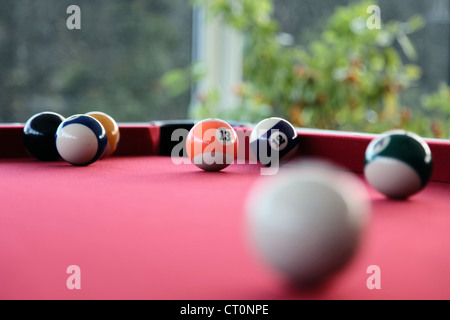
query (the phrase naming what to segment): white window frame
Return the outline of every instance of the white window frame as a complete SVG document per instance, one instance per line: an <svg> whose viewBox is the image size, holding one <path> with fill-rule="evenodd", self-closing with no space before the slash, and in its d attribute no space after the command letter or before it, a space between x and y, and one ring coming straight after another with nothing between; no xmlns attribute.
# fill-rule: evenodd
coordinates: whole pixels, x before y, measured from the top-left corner
<svg viewBox="0 0 450 320"><path fill-rule="evenodd" d="M191 97L191 108L195 103L197 98L212 90L216 90L218 94L217 110L220 112L228 109L237 107L240 101L240 97L235 92L237 86L242 83L243 75L242 64L243 66L243 52L244 42L242 33L241 33L227 25L218 17L214 17L208 16L207 9L204 5L194 6L193 13L193 26L192 59L194 64L200 63L204 65L206 70L206 75L197 85L192 88Z"/></svg>

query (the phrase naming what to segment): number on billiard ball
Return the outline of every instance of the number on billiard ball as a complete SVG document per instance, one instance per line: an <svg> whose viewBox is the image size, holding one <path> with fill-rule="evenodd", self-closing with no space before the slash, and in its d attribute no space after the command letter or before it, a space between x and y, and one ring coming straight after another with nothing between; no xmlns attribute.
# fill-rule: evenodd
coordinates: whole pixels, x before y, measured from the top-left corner
<svg viewBox="0 0 450 320"><path fill-rule="evenodd" d="M222 128L218 130L218 131L220 135L219 140L224 142L225 143L231 141L231 136L230 131L224 128Z"/></svg>
<svg viewBox="0 0 450 320"><path fill-rule="evenodd" d="M259 162L267 166L271 166L285 163L293 157L297 151L299 138L295 129L287 120L276 117L271 117L261 121L254 127L250 136L250 149Z"/></svg>
<svg viewBox="0 0 450 320"><path fill-rule="evenodd" d="M195 124L188 133L186 140L186 150L191 162L195 164L198 167L206 171L218 171L223 169L230 165L234 160L237 154L238 142L237 135L234 129L225 121L218 119L206 119Z"/></svg>
<svg viewBox="0 0 450 320"><path fill-rule="evenodd" d="M370 142L365 153L365 159L364 174L366 179L372 187L389 198L407 198L418 192L424 188L430 179L432 172L433 163L431 151L427 143L419 136L413 133L401 130L395 130L386 132Z"/></svg>

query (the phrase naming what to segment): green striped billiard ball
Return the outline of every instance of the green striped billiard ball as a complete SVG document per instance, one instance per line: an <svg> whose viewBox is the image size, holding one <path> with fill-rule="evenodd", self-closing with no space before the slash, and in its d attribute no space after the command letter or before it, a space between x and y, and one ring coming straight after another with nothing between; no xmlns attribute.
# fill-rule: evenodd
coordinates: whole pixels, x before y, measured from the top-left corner
<svg viewBox="0 0 450 320"><path fill-rule="evenodd" d="M389 198L398 199L405 199L418 192L424 188L431 177L433 165L432 154L428 145L421 137L414 133L401 130L387 131L371 141L366 149L365 156L364 175L369 184L375 189Z"/></svg>

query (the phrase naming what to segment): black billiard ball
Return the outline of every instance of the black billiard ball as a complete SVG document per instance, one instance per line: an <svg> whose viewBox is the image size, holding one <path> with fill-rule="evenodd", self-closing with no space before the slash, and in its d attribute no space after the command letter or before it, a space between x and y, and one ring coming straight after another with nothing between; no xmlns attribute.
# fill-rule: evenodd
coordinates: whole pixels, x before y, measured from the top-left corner
<svg viewBox="0 0 450 320"><path fill-rule="evenodd" d="M195 121L191 120L167 120L163 121L153 121L149 124L155 125L159 127L159 155L168 156L186 156L184 149L185 143L188 133L195 124ZM182 149L178 148L174 149L180 144L184 145ZM174 155L174 150L178 151Z"/></svg>
<svg viewBox="0 0 450 320"><path fill-rule="evenodd" d="M64 120L64 117L57 113L45 111L45 112L38 113L29 118L24 127L23 134L23 139L24 145L29 154L35 158L42 161L53 161L59 159L60 157L55 145L55 134L58 127Z"/></svg>

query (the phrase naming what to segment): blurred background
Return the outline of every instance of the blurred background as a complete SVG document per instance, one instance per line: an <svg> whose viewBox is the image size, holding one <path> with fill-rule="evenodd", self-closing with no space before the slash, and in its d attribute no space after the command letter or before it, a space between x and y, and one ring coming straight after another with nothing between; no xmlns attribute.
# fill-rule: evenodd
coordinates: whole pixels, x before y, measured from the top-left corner
<svg viewBox="0 0 450 320"><path fill-rule="evenodd" d="M24 122L35 113L46 110L58 112L64 116L96 110L108 113L119 122L143 122L155 120L219 117L228 120L256 122L267 116L282 116L297 126L350 131L377 132L395 128L408 129L426 137L449 138L450 94L450 0L399 0L393 1L295 0L139 0L57 1L1 0L0 5L0 123ZM65 24L69 16L65 11L69 5L78 5L81 10L81 30L69 30ZM379 29L368 28L368 21L374 12L366 11L373 4L380 8L381 25Z"/></svg>

